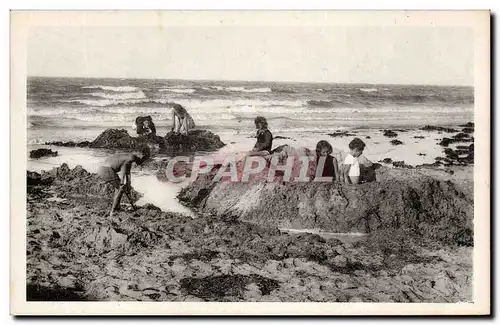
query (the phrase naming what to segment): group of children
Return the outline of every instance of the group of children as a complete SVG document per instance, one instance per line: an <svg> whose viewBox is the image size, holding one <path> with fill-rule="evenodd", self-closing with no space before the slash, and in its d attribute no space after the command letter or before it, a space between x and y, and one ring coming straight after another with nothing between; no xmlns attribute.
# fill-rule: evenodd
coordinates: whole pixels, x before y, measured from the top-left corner
<svg viewBox="0 0 500 325"><path fill-rule="evenodd" d="M326 157L322 173L321 174L322 177L333 177L334 181L350 184L358 184L373 180L373 164L363 154L366 145L360 138L354 138L349 144L349 148L350 152L345 157L341 170L339 170L339 165L336 158L332 156L333 149L329 142L324 140L319 141L316 146L316 163L318 163L320 156ZM273 138L272 134L268 129L267 119L261 116L257 116L254 121L257 132L257 140L252 152L259 155L266 155L272 153L272 144Z"/></svg>
<svg viewBox="0 0 500 325"><path fill-rule="evenodd" d="M317 143L316 148L316 164L321 156L326 157L321 177L331 177L338 182L344 182L348 184L358 184L370 181L367 176L372 169L372 163L362 154L366 145L361 139L355 138L349 144L350 151L345 158L341 170L339 170L339 166L336 158L332 156L333 149L329 142L322 140ZM150 157L149 147L145 147L140 157L133 154L116 155L108 158L105 162L98 170L98 174L104 181L113 185L116 189L110 216L112 216L114 211L119 210L122 195L126 194L131 203L132 208L136 209L130 196L131 183L130 180L130 173L133 163L140 165ZM273 134L269 131L266 118L261 116L257 116L254 121L257 132L256 136L257 140L255 145L250 154L255 155L267 155L272 153ZM148 136L150 134L155 135L156 131L153 123L150 117L145 117L135 121L140 126L137 131ZM189 121L190 117L184 108L173 107L174 115L180 114L178 119L182 127L182 131L187 132L190 126L195 124ZM180 131L175 129L176 120L176 116L174 116L174 122L173 131Z"/></svg>
<svg viewBox="0 0 500 325"><path fill-rule="evenodd" d="M331 155L333 148L327 141L323 140L319 141L316 146L317 162L321 156L326 156L326 159L322 175L324 177L332 177L337 181L343 182L347 184L360 184L372 180L371 173L373 165L363 154L366 145L360 138L354 138L349 144L349 152L345 157L344 162L340 171L339 170L337 159Z"/></svg>

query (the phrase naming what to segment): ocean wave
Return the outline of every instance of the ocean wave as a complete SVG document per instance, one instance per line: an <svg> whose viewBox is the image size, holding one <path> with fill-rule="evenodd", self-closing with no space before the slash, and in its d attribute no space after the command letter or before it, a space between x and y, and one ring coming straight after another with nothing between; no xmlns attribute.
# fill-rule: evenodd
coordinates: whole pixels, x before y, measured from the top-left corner
<svg viewBox="0 0 500 325"><path fill-rule="evenodd" d="M162 92L166 92L181 93L193 93L197 90L190 88L165 88L158 91Z"/></svg>
<svg viewBox="0 0 500 325"><path fill-rule="evenodd" d="M243 87L227 87L226 89L229 91L243 92L248 93L265 93L272 92L272 89L268 87L257 88L253 88L247 89Z"/></svg>
<svg viewBox="0 0 500 325"><path fill-rule="evenodd" d="M352 105L353 103L341 101L339 100L307 100L307 105L311 107L329 108L342 107L348 107Z"/></svg>
<svg viewBox="0 0 500 325"><path fill-rule="evenodd" d="M253 110L253 108L258 109L263 109L275 107L283 107L298 108L302 107L306 104L304 100L271 100L249 99L209 99L205 100L186 98L179 98L174 101L184 106L190 111L200 109L204 110L209 109L209 110L216 109L245 109L245 108Z"/></svg>
<svg viewBox="0 0 500 325"><path fill-rule="evenodd" d="M145 100L142 98L132 98L124 99L111 98L107 99L82 99L66 101L69 103L74 103L81 104L92 107L110 107L117 106L134 105L138 105L142 103L149 102L149 100Z"/></svg>
<svg viewBox="0 0 500 325"><path fill-rule="evenodd" d="M90 95L95 97L99 97L107 99L116 100L137 99L141 99L146 98L145 94L142 91L138 90L138 91L131 92L115 93L109 93L99 92L91 93Z"/></svg>
<svg viewBox="0 0 500 325"><path fill-rule="evenodd" d="M254 93L269 93L274 91L269 87L250 88L246 88L241 86L226 87L220 86L210 86L208 87L203 87L200 89L207 90L211 90L222 91L233 92Z"/></svg>
<svg viewBox="0 0 500 325"><path fill-rule="evenodd" d="M135 92L139 89L137 87L131 86L113 86L94 85L90 86L85 86L81 88L86 89L101 89L105 91L120 92Z"/></svg>

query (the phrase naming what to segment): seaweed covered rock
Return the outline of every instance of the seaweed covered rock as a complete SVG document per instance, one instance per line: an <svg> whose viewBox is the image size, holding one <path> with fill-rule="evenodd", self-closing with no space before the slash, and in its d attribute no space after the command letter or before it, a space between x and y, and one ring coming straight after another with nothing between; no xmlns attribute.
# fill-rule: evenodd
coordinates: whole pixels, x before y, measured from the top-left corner
<svg viewBox="0 0 500 325"><path fill-rule="evenodd" d="M428 176L422 169L394 169L383 167L377 170L378 181L355 186L330 182L283 182L278 179L272 182L257 177L249 182L236 182L226 181L212 182L213 174L204 175L182 190L179 196L180 200L205 212L221 216L236 216L239 220L251 222L267 226L301 229L320 229L325 231L346 233L351 232L368 232L378 229L408 229L417 233L423 237L447 243L458 243L453 239L461 233L473 231L473 193L465 192L451 181ZM470 239L467 244L473 244Z"/></svg>
<svg viewBox="0 0 500 325"><path fill-rule="evenodd" d="M30 158L39 159L37 158L46 157L53 157L58 156L58 152L56 151L52 151L51 149L41 148L39 149L38 149L30 151Z"/></svg>
<svg viewBox="0 0 500 325"><path fill-rule="evenodd" d="M384 134L383 135L387 137L397 137L398 135L397 133L391 130L384 130Z"/></svg>
<svg viewBox="0 0 500 325"><path fill-rule="evenodd" d="M56 167L49 171L45 171L40 174L31 172L27 172L27 177L28 185L49 185L56 186L58 191L61 191L64 195L77 196L82 195L98 197L111 198L113 196L115 189L112 185L103 181L95 174L87 172L83 167L79 165L72 169L69 168L67 164L63 163L60 167ZM135 202L137 200L142 196L132 188L131 195Z"/></svg>
<svg viewBox="0 0 500 325"><path fill-rule="evenodd" d="M63 147L81 147L79 148L88 147L92 143L88 141L77 142L71 141L65 142L59 141L55 141L53 142L48 142L44 143L47 145L51 145Z"/></svg>
<svg viewBox="0 0 500 325"><path fill-rule="evenodd" d="M52 177L47 177L46 173L42 178L42 175L36 172L27 171L27 186L42 185L49 185L53 182L54 178Z"/></svg>
<svg viewBox="0 0 500 325"><path fill-rule="evenodd" d="M420 128L420 130L427 131L436 131L441 132L452 133L459 132L455 129L446 127L436 126L427 125L422 128Z"/></svg>
<svg viewBox="0 0 500 325"><path fill-rule="evenodd" d="M98 148L140 150L147 145L153 152L168 153L183 153L199 151L215 151L225 146L218 136L211 132L206 130L192 130L186 135L178 133L170 132L164 137L153 134L144 135L136 137L132 137L125 129L108 129L103 132L92 142L85 141L77 143L73 142L51 142L46 144L61 146Z"/></svg>
<svg viewBox="0 0 500 325"><path fill-rule="evenodd" d="M357 135L353 133L349 133L349 131L340 131L336 130L338 131L334 131L334 133L328 133L329 136L334 137L341 137L353 136Z"/></svg>
<svg viewBox="0 0 500 325"><path fill-rule="evenodd" d="M155 139L150 139L154 141L150 141L149 137L144 136L138 137L134 137L130 136L126 130L122 129L108 129L99 135L95 140L91 142L90 147L93 148L106 148L129 149L138 149L146 145L150 142L154 142Z"/></svg>

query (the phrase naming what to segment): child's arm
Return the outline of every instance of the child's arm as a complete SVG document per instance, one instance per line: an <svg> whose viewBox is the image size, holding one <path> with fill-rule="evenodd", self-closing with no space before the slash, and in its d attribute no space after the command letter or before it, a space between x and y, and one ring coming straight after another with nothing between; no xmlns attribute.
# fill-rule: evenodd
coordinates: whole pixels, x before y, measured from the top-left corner
<svg viewBox="0 0 500 325"><path fill-rule="evenodd" d="M335 177L335 181L339 182L340 181L340 177L338 165L337 159L334 156L333 158L333 165Z"/></svg>
<svg viewBox="0 0 500 325"><path fill-rule="evenodd" d="M351 164L344 164L343 169L343 180L346 184L350 184L350 179L348 175L349 171L351 167Z"/></svg>
<svg viewBox="0 0 500 325"><path fill-rule="evenodd" d="M175 131L174 130L176 126L176 115L174 109L172 109L172 126L171 131Z"/></svg>
<svg viewBox="0 0 500 325"><path fill-rule="evenodd" d="M363 155L362 154L359 158L359 163L363 165L368 168L372 167L373 165L374 164Z"/></svg>

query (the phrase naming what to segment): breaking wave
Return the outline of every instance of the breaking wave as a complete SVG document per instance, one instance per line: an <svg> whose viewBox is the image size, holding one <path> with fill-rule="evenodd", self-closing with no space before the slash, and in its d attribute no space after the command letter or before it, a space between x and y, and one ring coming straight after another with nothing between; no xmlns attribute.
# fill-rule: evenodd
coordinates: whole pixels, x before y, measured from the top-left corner
<svg viewBox="0 0 500 325"><path fill-rule="evenodd" d="M376 92L379 90L375 88L359 88L360 91L365 92Z"/></svg>

